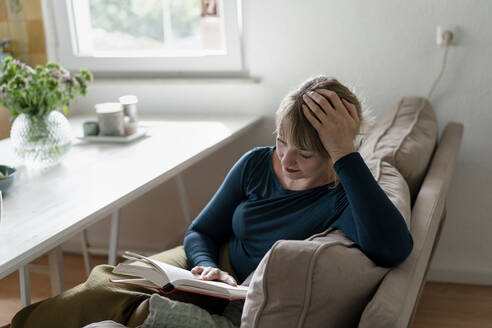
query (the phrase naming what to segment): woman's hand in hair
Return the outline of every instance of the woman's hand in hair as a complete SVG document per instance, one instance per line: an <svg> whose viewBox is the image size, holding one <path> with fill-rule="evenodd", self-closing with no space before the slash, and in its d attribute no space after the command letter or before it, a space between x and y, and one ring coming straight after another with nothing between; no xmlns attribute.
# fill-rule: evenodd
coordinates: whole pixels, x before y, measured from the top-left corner
<svg viewBox="0 0 492 328"><path fill-rule="evenodd" d="M332 159L333 163L345 155L355 151L354 140L358 128L359 122L356 107L344 99L341 99L335 92L325 89L316 89L318 90L308 92L303 96L304 104L302 105L304 114L311 124L317 131L321 141L326 150Z"/></svg>
<svg viewBox="0 0 492 328"><path fill-rule="evenodd" d="M237 283L235 279L228 273L217 268L211 267L195 266L191 271L192 274L198 274L201 276L197 279L204 280L214 280L223 282L233 286L237 286Z"/></svg>

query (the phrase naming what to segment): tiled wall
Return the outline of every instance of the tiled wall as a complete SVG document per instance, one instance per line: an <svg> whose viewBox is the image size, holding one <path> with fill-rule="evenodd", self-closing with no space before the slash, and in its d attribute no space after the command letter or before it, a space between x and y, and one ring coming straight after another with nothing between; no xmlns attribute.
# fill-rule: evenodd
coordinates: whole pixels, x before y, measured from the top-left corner
<svg viewBox="0 0 492 328"><path fill-rule="evenodd" d="M45 64L47 59L42 12L41 7L41 0L0 0L0 38L11 38L11 42L5 51L10 53L15 57L33 67L39 64ZM22 8L18 14L19 26L17 26L14 11L14 7L11 3L20 3ZM23 49L25 49L25 55L21 54Z"/></svg>
<svg viewBox="0 0 492 328"><path fill-rule="evenodd" d="M34 67L39 64L45 64L47 59L43 21L41 6L41 0L0 0L0 39L8 38L12 40L8 47L4 51L8 52L15 57L28 64L29 66ZM0 105L0 140L9 136L10 128L9 117L10 119L10 111L4 107ZM19 3L21 10L17 14L19 23L17 26L12 3ZM25 52L23 55L23 48Z"/></svg>

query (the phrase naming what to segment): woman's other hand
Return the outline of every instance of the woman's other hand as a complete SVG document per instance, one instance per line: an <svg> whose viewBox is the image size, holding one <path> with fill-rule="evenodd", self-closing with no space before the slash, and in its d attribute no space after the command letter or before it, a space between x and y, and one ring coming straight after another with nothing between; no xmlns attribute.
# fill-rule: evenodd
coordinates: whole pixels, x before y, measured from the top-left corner
<svg viewBox="0 0 492 328"><path fill-rule="evenodd" d="M359 120L356 107L344 99L342 99L333 91L325 89L316 89L318 90L308 92L303 96L304 104L302 105L304 114L313 127L317 130L318 134L323 145L334 163L340 158L347 154L356 151L353 142L359 126Z"/></svg>
<svg viewBox="0 0 492 328"><path fill-rule="evenodd" d="M192 274L198 274L201 276L197 279L204 280L215 280L223 282L233 286L237 286L237 283L235 279L228 273L217 268L211 267L195 266L191 271Z"/></svg>

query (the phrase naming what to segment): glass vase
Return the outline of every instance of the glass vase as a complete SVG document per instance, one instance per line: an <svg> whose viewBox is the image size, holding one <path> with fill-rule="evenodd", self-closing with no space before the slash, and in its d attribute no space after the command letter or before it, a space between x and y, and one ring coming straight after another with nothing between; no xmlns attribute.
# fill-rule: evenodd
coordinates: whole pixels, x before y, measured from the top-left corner
<svg viewBox="0 0 492 328"><path fill-rule="evenodd" d="M71 147L72 139L72 130L67 118L60 111L52 111L40 116L33 116L25 114L20 114L15 120L12 125L10 137L15 152L24 162L27 167L44 168L56 165L61 162Z"/></svg>

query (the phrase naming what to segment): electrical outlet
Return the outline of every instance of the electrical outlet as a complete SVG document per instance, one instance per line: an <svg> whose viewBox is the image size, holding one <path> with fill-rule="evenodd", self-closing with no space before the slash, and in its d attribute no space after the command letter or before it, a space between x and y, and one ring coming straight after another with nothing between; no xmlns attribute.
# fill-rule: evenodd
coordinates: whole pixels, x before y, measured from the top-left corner
<svg viewBox="0 0 492 328"><path fill-rule="evenodd" d="M457 25L438 25L437 28L436 37L436 41L437 45L445 46L444 45L444 34L447 30L448 31L452 33L452 39L450 43L450 45L455 45L457 44L458 36L459 36L458 31L459 29Z"/></svg>

